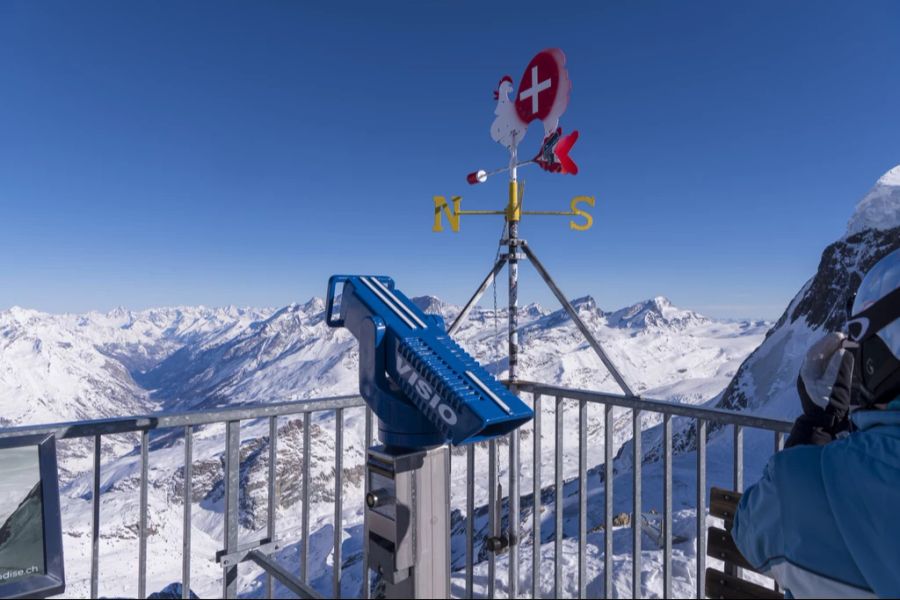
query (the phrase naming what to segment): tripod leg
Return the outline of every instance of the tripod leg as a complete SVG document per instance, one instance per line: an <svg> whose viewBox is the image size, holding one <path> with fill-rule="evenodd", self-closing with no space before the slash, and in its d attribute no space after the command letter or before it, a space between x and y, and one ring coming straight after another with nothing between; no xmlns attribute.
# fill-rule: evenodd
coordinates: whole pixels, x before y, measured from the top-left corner
<svg viewBox="0 0 900 600"><path fill-rule="evenodd" d="M547 271L534 254L526 242L522 241L521 246L526 255L537 271L566 311L597 354L625 395L630 396L634 395L622 376L613 364L599 343L581 319L577 312L553 280Z"/></svg>
<svg viewBox="0 0 900 600"><path fill-rule="evenodd" d="M507 260L505 256L499 258L489 274L485 278L480 286L454 321L448 330L448 334L451 335L455 333L489 286L503 267Z"/></svg>

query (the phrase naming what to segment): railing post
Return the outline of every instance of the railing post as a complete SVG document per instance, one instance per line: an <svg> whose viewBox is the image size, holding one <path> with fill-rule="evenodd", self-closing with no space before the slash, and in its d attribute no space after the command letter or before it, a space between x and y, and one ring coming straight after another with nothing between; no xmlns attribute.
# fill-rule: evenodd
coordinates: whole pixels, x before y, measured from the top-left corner
<svg viewBox="0 0 900 600"><path fill-rule="evenodd" d="M519 515L520 511L519 500L519 470L520 466L519 451L519 430L517 429L510 433L509 450L509 480L508 507L509 515L508 519L509 553L508 585L510 598L516 598L518 594L519 562Z"/></svg>
<svg viewBox="0 0 900 600"><path fill-rule="evenodd" d="M101 470L101 437L99 434L94 436L93 486L92 489L92 534L91 557L91 598L99 598L98 591L99 567L99 539L100 517L100 492Z"/></svg>
<svg viewBox="0 0 900 600"><path fill-rule="evenodd" d="M269 419L269 451L268 462L267 529L267 537L270 543L275 542L275 536L277 501L277 488L276 484L277 470L277 417L271 416ZM272 574L266 573L266 594L268 598L274 598L273 579ZM273 561L277 559L273 555Z"/></svg>
<svg viewBox="0 0 900 600"><path fill-rule="evenodd" d="M466 598L473 598L474 538L475 517L474 486L473 484L475 471L475 444L469 444L467 447L467 478L469 482L467 486L466 501L466 512L467 516L466 529L466 563L465 578Z"/></svg>
<svg viewBox="0 0 900 600"><path fill-rule="evenodd" d="M784 434L779 431L774 431L774 453L776 454L782 450L784 446ZM776 580L773 585L774 591L780 593L780 586Z"/></svg>
<svg viewBox="0 0 900 600"><path fill-rule="evenodd" d="M138 598L142 599L146 597L147 540L148 485L149 439L149 430L143 429L141 433L140 489L139 510L139 567L138 590Z"/></svg>
<svg viewBox="0 0 900 600"><path fill-rule="evenodd" d="M642 514L642 459L641 436L641 413L639 409L633 409L632 417L633 421L633 508L632 529L633 551L632 596L636 598L641 598L641 558Z"/></svg>
<svg viewBox="0 0 900 600"><path fill-rule="evenodd" d="M182 598L186 600L190 598L190 583L192 507L192 427L189 425L184 427L184 434L185 446L184 450L183 503L183 528L182 551Z"/></svg>
<svg viewBox="0 0 900 600"><path fill-rule="evenodd" d="M735 423L733 431L733 484L735 491L742 494L744 485L743 470L744 463L743 458L743 428ZM724 571L727 574L739 577L742 570L731 564L726 564Z"/></svg>
<svg viewBox="0 0 900 600"><path fill-rule="evenodd" d="M488 484L489 488L488 501L488 505L489 525L488 523L489 536L498 537L500 532L499 513L496 507L497 503L501 501L497 494L498 477L497 472L497 451L495 439L491 439L488 443L488 451L489 455L488 462ZM493 552L488 552L488 570L487 593L487 598L494 598L495 592L496 564L496 554Z"/></svg>
<svg viewBox="0 0 900 600"><path fill-rule="evenodd" d="M334 559L333 580L333 598L341 598L341 593L342 544L343 534L342 511L343 470L342 466L343 438L343 408L338 408L335 412L335 493L333 555Z"/></svg>
<svg viewBox="0 0 900 600"><path fill-rule="evenodd" d="M370 581L368 553L369 528L368 515L368 511L363 510L363 540L362 581L361 599L366 600L370 599ZM367 405L364 409L365 413L365 445L366 449L370 448L373 444L373 414L371 409ZM364 476L364 499L370 490L369 477Z"/></svg>
<svg viewBox="0 0 900 600"><path fill-rule="evenodd" d="M698 418L696 423L697 439L697 519L696 556L697 572L696 576L697 586L697 599L705 599L706 529L706 439L707 425L705 420Z"/></svg>
<svg viewBox="0 0 900 600"><path fill-rule="evenodd" d="M742 494L744 485L743 480L743 429L740 425L734 425L733 462L734 471L733 474L733 483L735 491Z"/></svg>
<svg viewBox="0 0 900 600"><path fill-rule="evenodd" d="M225 467L224 546L225 555L237 551L239 540L239 493L240 471L240 421L227 421L226 427ZM223 598L235 598L237 594L237 585L238 565L223 566Z"/></svg>
<svg viewBox="0 0 900 600"><path fill-rule="evenodd" d="M311 413L306 411L303 415L303 455L302 478L302 488L301 531L302 535L301 546L300 579L305 583L309 583L308 577L309 557L310 550L309 535L310 521L309 523L311 497L309 484L310 478L312 454L311 449Z"/></svg>
<svg viewBox="0 0 900 600"><path fill-rule="evenodd" d="M562 396L557 396L556 401L554 434L555 438L555 540L554 563L554 593L556 598L561 598L562 592L562 571L563 527L564 499L563 492L564 483L563 478L563 460L564 450L562 433L564 425L564 402Z"/></svg>
<svg viewBox="0 0 900 600"><path fill-rule="evenodd" d="M541 397L541 395L536 392L533 396L534 419L533 424L533 487L532 566L532 598L537 599L541 597L540 582L541 542L541 517L542 469Z"/></svg>
<svg viewBox="0 0 900 600"><path fill-rule="evenodd" d="M664 501L662 529L664 537L663 550L664 561L663 566L663 598L670 598L672 591L672 567L671 563L672 553L672 496L673 492L672 469L672 418L670 414L664 414L663 419L664 471L663 486Z"/></svg>
<svg viewBox="0 0 900 600"><path fill-rule="evenodd" d="M578 566L578 598L585 598L587 582L586 561L587 515L587 402L582 399L579 403L579 481L578 487L579 507Z"/></svg>
<svg viewBox="0 0 900 600"><path fill-rule="evenodd" d="M613 495L614 477L613 452L614 432L613 409L609 404L604 404L604 514L604 597L612 598L614 593L613 584Z"/></svg>

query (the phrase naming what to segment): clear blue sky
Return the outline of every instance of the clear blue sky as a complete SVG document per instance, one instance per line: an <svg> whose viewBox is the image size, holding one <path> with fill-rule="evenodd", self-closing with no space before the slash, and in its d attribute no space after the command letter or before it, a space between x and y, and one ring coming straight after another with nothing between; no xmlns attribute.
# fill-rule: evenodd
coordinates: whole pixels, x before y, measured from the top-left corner
<svg viewBox="0 0 900 600"><path fill-rule="evenodd" d="M823 247L841 235L855 203L884 171L900 162L900 2L595 2L553 13L554 4L370 3L122 3L0 2L0 307L18 305L56 312L182 304L275 306L324 294L327 276L343 271L392 274L404 291L463 302L491 264L502 222L494 218L464 218L461 234L431 233L433 194L463 194L463 208L500 208L506 199L502 176L474 189L464 183L465 172L506 163L506 151L489 138L495 84L507 72L517 80L535 51L557 45L566 51L574 90L561 126L582 131L573 153L582 173L572 178L523 168L529 209L565 209L574 194L596 195L595 227L587 233L571 233L564 219L526 220L521 231L570 297L589 294L609 310L662 293L678 304L718 316L775 318L816 267ZM522 300L551 304L553 300L524 266ZM540 134L532 129L522 152L535 152Z"/></svg>

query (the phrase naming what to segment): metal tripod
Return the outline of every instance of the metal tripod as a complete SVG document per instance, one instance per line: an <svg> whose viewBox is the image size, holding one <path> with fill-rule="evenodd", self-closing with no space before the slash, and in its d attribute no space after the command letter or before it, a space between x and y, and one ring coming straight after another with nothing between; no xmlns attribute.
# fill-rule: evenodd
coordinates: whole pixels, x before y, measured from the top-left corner
<svg viewBox="0 0 900 600"><path fill-rule="evenodd" d="M626 396L634 394L597 340L524 239L519 238L519 222L523 213L521 187L517 180L515 147L513 147L510 160L509 202L505 211L507 223L507 238L500 243L507 246L507 254L501 254L490 271L447 331L451 335L455 333L506 264L509 276L508 327L509 369L510 390L515 392L518 374L518 264L520 259L526 259L531 263L578 328ZM489 528L488 547L498 549L509 548L509 575L510 597L515 597L518 579L518 524L509 518L507 532L501 532L501 519L499 507L502 499L502 486L489 485ZM512 432L509 439L509 515L519 514L519 474L516 468L518 464L519 442L518 432ZM489 481L494 482L497 477L497 443L492 439L489 443ZM491 552L489 556L488 573L488 597L493 597L496 563L496 552Z"/></svg>

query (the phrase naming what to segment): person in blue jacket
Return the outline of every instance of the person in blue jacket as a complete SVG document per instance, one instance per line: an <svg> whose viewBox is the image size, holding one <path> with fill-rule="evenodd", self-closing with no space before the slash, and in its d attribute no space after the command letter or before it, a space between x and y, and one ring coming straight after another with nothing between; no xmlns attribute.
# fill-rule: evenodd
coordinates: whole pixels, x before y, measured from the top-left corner
<svg viewBox="0 0 900 600"><path fill-rule="evenodd" d="M774 578L792 597L900 597L900 470L900 248L880 260L864 277L854 301L847 334L831 333L812 346L802 366L797 385L804 412L794 425L785 450L772 456L760 481L745 491L735 516L732 535L741 553L758 570Z"/></svg>

